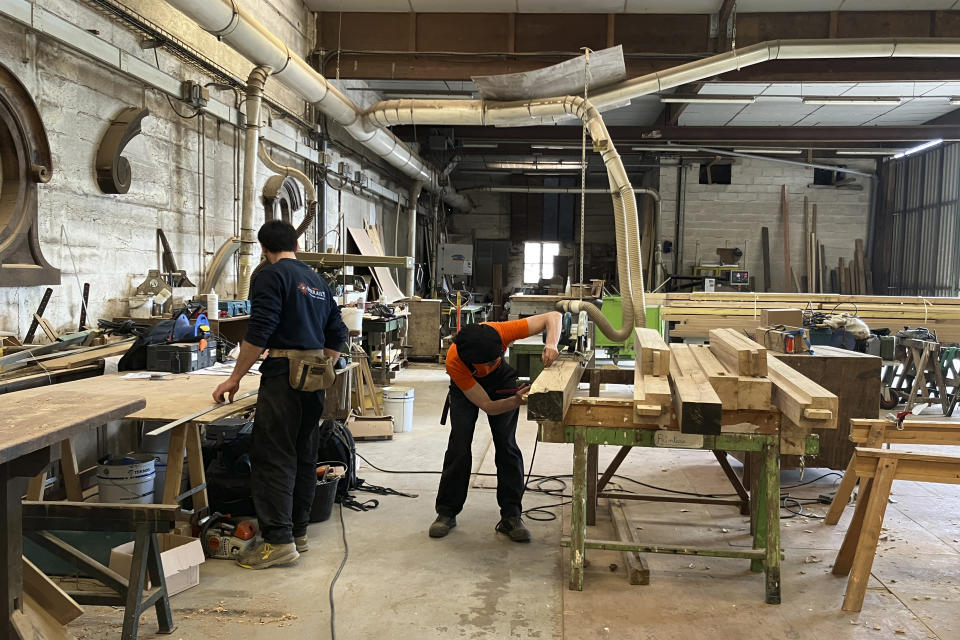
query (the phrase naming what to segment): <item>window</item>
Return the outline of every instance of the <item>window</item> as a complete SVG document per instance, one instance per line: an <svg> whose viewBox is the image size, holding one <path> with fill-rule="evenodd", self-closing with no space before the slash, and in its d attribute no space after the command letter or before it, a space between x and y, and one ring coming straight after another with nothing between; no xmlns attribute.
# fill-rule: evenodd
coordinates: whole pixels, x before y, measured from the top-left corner
<svg viewBox="0 0 960 640"><path fill-rule="evenodd" d="M712 162L708 164L701 164L699 171L699 184L731 184L731 171L732 165L729 163L720 163Z"/></svg>
<svg viewBox="0 0 960 640"><path fill-rule="evenodd" d="M554 242L526 242L524 248L524 283L536 283L543 279L550 279L554 277L554 258L559 255L560 245Z"/></svg>

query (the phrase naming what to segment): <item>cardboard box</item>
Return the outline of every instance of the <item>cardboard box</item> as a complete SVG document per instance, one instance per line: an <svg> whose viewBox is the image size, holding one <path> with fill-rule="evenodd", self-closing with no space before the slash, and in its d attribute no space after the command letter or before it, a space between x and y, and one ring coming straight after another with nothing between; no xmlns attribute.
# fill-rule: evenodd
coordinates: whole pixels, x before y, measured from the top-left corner
<svg viewBox="0 0 960 640"><path fill-rule="evenodd" d="M346 425L355 439L392 439L394 431L394 419L390 416L357 416L353 415L347 420Z"/></svg>
<svg viewBox="0 0 960 640"><path fill-rule="evenodd" d="M783 308L779 309L761 309L761 326L785 325L789 327L799 327L803 325L802 314L801 309L789 308Z"/></svg>
<svg viewBox="0 0 960 640"><path fill-rule="evenodd" d="M801 332L808 342L809 340L809 332L805 329L793 326L786 326L781 328L763 327L758 327L756 341L769 350L784 353L791 353L800 354L809 352L807 345L800 336L795 335L792 344L792 350L787 351L787 342L786 337L788 333Z"/></svg>
<svg viewBox="0 0 960 640"><path fill-rule="evenodd" d="M199 565L205 561L205 556L199 539L170 533L157 534L161 551L161 560L169 596L174 595L199 584ZM126 578L130 573L135 542L131 542L112 548L108 567ZM151 587L148 578L145 588Z"/></svg>

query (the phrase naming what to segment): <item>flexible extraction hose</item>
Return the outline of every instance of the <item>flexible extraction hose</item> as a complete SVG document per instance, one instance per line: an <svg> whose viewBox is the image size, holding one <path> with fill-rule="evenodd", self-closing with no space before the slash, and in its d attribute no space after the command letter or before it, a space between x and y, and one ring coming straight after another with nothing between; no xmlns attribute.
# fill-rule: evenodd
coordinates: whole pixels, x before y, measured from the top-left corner
<svg viewBox="0 0 960 640"><path fill-rule="evenodd" d="M256 240L254 229L254 214L256 171L259 137L261 106L264 85L271 72L271 67L257 66L249 74L246 90L246 109L247 121L244 145L244 167L241 214L241 225L237 298L243 300L248 298L253 265L253 251Z"/></svg>
<svg viewBox="0 0 960 640"><path fill-rule="evenodd" d="M293 167L281 165L269 155L262 140L259 145L259 158L268 168L276 174L294 178L300 182L304 189L307 203L307 211L305 217L296 230L298 238L302 236L316 217L318 212L318 201L316 189L312 182L305 173Z"/></svg>

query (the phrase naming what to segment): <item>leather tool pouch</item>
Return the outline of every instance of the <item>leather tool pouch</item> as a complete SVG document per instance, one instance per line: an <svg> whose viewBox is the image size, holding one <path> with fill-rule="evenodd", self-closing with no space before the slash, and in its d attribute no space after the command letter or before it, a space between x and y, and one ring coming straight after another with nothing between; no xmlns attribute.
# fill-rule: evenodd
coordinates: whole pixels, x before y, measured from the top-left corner
<svg viewBox="0 0 960 640"><path fill-rule="evenodd" d="M291 386L294 390L311 392L325 389L331 386L335 380L334 359L324 356L301 359L290 358L290 374L289 381Z"/></svg>
<svg viewBox="0 0 960 640"><path fill-rule="evenodd" d="M289 362L289 383L294 390L311 392L325 389L333 385L336 376L334 368L335 359L321 355L305 355L299 356L290 354L287 355Z"/></svg>

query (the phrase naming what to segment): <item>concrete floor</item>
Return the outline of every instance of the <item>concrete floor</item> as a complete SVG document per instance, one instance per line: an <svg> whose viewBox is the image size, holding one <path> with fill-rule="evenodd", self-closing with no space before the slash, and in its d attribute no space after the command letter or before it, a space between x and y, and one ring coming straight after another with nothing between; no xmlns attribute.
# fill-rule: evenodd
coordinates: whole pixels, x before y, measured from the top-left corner
<svg viewBox="0 0 960 640"><path fill-rule="evenodd" d="M535 538L531 545L516 545L493 531L499 515L490 479L478 478L455 530L444 540L429 540L425 530L433 518L437 476L383 474L363 463L358 474L370 483L418 494L418 498L382 497L378 509L363 513L344 511L350 554L335 591L337 636L343 640L377 638L561 639L606 638L677 640L693 637L834 640L886 637L949 640L960 639L960 487L896 482L884 525L887 539L881 543L863 613L851 615L840 610L845 581L828 573L852 508L837 527L826 527L810 516L783 520L783 605L764 605L762 574L751 574L745 560L649 555L651 585L629 586L619 552L589 552L584 592L566 590L566 559L558 544L570 510L565 506L562 519L546 522L526 520ZM177 629L173 636L157 636L155 617L144 615L140 638L329 638L328 587L344 553L337 511L330 521L310 526L311 548L295 565L255 572L240 569L231 562L210 560L201 567L201 584L172 599ZM438 424L448 379L437 365L413 365L396 382L416 389L414 430L387 442L360 443L357 451L385 469L435 470L440 468L448 430ZM640 502L628 505L629 514L642 539L654 542L749 546L748 522L731 508ZM685 491L728 493L725 478L709 453L641 449L627 458L619 473L648 483ZM116 638L122 611L91 606L70 628L80 640ZM565 445L549 444L538 447L534 474L569 474L572 451ZM474 469L492 470L488 431L478 425L474 446ZM831 490L838 478L832 477L788 491L801 498ZM535 437L534 424L521 420L518 437L528 461ZM601 507L597 528L588 536L611 536L605 508ZM525 507L559 502L559 498L528 493ZM801 481L797 471L784 473L784 486ZM616 452L607 446L601 450L601 465ZM814 479L825 471L807 469L802 480ZM826 508L815 504L809 511L822 516ZM623 480L624 489L641 489Z"/></svg>

